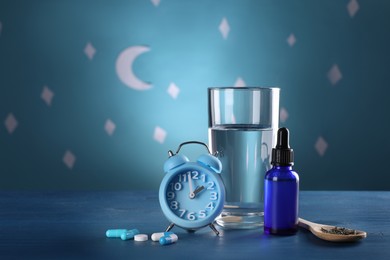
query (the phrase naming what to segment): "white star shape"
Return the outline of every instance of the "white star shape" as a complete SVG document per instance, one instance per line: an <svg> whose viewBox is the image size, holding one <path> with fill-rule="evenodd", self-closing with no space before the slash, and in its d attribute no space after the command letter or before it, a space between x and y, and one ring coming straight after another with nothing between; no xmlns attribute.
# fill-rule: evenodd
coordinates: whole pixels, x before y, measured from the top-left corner
<svg viewBox="0 0 390 260"><path fill-rule="evenodd" d="M230 31L230 27L227 19L224 17L221 22L219 26L219 30L221 33L224 39L226 40L228 36Z"/></svg>
<svg viewBox="0 0 390 260"><path fill-rule="evenodd" d="M48 106L51 106L53 95L54 97L54 93L46 86L44 86L41 94L41 97L45 102Z"/></svg>
<svg viewBox="0 0 390 260"><path fill-rule="evenodd" d="M158 126L156 126L154 132L154 140L155 140L161 144L163 144L165 140L167 133L165 130Z"/></svg>
<svg viewBox="0 0 390 260"><path fill-rule="evenodd" d="M357 1L358 0L350 0L350 1L347 5L347 9L349 14L352 19L358 11L359 9L359 5Z"/></svg>
<svg viewBox="0 0 390 260"><path fill-rule="evenodd" d="M328 72L327 76L332 85L336 85L342 78L342 74L337 64L334 64Z"/></svg>
<svg viewBox="0 0 390 260"><path fill-rule="evenodd" d="M72 151L67 150L64 155L63 157L63 161L66 166L70 169L72 169L75 163L76 159L75 155L71 152Z"/></svg>
<svg viewBox="0 0 390 260"><path fill-rule="evenodd" d="M180 88L174 83L170 83L169 88L168 86L167 93L174 99L176 99L178 97L180 90Z"/></svg>
<svg viewBox="0 0 390 260"><path fill-rule="evenodd" d="M283 107L282 107L280 111L280 120L282 123L286 122L287 119L289 115L287 110Z"/></svg>
<svg viewBox="0 0 390 260"><path fill-rule="evenodd" d="M239 76L236 80L236 81L234 85L234 87L246 87L246 84L244 80L240 77Z"/></svg>
<svg viewBox="0 0 390 260"><path fill-rule="evenodd" d="M151 0L151 1L156 8L160 3L160 0Z"/></svg>
<svg viewBox="0 0 390 260"><path fill-rule="evenodd" d="M328 147L328 144L325 139L321 136L319 136L315 144L315 148L317 152L320 156L324 156L325 153Z"/></svg>
<svg viewBox="0 0 390 260"><path fill-rule="evenodd" d="M84 52L89 59L91 60L93 59L96 52L96 50L94 46L89 42L88 42L84 49Z"/></svg>
<svg viewBox="0 0 390 260"><path fill-rule="evenodd" d="M294 34L292 32L287 39L287 41L290 47L293 47L294 46L296 42L296 38Z"/></svg>
<svg viewBox="0 0 390 260"><path fill-rule="evenodd" d="M110 119L107 119L104 127L105 130L109 136L112 136L115 130L116 126L114 122Z"/></svg>
<svg viewBox="0 0 390 260"><path fill-rule="evenodd" d="M7 117L5 121L5 126L9 133L10 134L12 134L14 132L18 125L18 122L15 117L11 112Z"/></svg>

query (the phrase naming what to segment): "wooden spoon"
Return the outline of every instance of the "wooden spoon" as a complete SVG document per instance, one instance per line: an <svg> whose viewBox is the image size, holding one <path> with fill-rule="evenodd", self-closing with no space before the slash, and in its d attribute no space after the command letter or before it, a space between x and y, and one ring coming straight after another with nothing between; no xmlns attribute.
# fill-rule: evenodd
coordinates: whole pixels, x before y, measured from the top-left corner
<svg viewBox="0 0 390 260"><path fill-rule="evenodd" d="M347 229L339 227L315 223L299 218L299 226L304 228L312 232L316 236L324 240L335 242L351 242L359 240L365 238L367 235L365 231Z"/></svg>

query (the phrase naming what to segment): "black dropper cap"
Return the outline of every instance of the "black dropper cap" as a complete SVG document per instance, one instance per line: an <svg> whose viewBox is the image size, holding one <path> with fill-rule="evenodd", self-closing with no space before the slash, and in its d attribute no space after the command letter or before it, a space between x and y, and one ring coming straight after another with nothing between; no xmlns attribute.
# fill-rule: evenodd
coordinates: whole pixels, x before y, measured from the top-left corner
<svg viewBox="0 0 390 260"><path fill-rule="evenodd" d="M271 164L275 166L292 166L294 163L294 156L293 149L290 148L289 143L289 131L287 128L283 127L278 130L277 135L277 142L276 147L272 149L272 157Z"/></svg>

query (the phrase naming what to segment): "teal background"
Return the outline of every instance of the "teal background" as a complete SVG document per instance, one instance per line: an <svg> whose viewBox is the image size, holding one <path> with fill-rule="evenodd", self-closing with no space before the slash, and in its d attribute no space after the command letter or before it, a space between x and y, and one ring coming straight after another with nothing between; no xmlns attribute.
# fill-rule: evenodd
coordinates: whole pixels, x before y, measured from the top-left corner
<svg viewBox="0 0 390 260"><path fill-rule="evenodd" d="M176 150L179 143L189 140L207 141L207 88L214 86L233 86L239 77L249 86L279 86L281 90L281 108L288 112L288 117L279 125L289 127L291 134L291 144L295 151L295 168L301 178L301 190L390 190L390 178L386 165L388 154L390 125L389 121L390 43L390 2L383 0L370 1L358 0L359 9L352 17L346 8L351 1L267 0L218 1L162 0L156 6L150 0L82 1L14 1L0 0L0 189L94 190L99 189L157 189L163 177L163 165L169 149ZM133 65L134 73L141 79L154 85L150 90L140 91L129 88L120 81L115 70L116 59L125 48L139 45L148 46L151 50L138 57ZM328 77L328 72L336 63L343 77L333 85ZM41 96L45 85L54 93L51 105L47 105ZM166 137L162 144L153 138L156 126L166 130ZM19 123L12 133L6 128L5 123L11 113ZM225 40L218 28L223 18L227 19L230 30ZM316 149L315 145L320 136L329 145L322 156ZM62 160L67 150L77 158L70 169ZM172 82L181 91L175 100L166 92ZM189 147L182 151L194 159L204 150ZM108 118L116 124L115 130L111 136L103 129ZM83 51L89 42L97 51L91 60ZM297 39L292 47L286 40L292 33Z"/></svg>

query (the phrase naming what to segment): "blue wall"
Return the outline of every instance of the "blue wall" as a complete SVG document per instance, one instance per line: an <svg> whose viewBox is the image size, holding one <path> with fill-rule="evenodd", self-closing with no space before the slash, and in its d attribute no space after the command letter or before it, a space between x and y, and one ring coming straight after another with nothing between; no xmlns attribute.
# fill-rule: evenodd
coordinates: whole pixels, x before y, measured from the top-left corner
<svg viewBox="0 0 390 260"><path fill-rule="evenodd" d="M180 142L193 139L207 142L207 88L213 86L279 86L281 90L281 125L291 130L291 143L296 153L296 170L300 173L302 189L390 189L390 175L385 167L389 153L390 52L390 1L376 0L311 1L307 0L286 1L268 0L264 1L146 0L99 1L9 1L1 0L0 8L0 189L157 189L163 175L162 166L169 149L176 149ZM116 68L118 57L128 47L134 55L138 51L135 46L147 47L146 51L135 60L131 68L137 78L129 79L128 85L119 78ZM224 35L219 29L222 21L226 21L230 30ZM189 149L185 153L194 157L203 151ZM170 86L179 91L167 93ZM147 90L136 90L138 86L145 86Z"/></svg>

